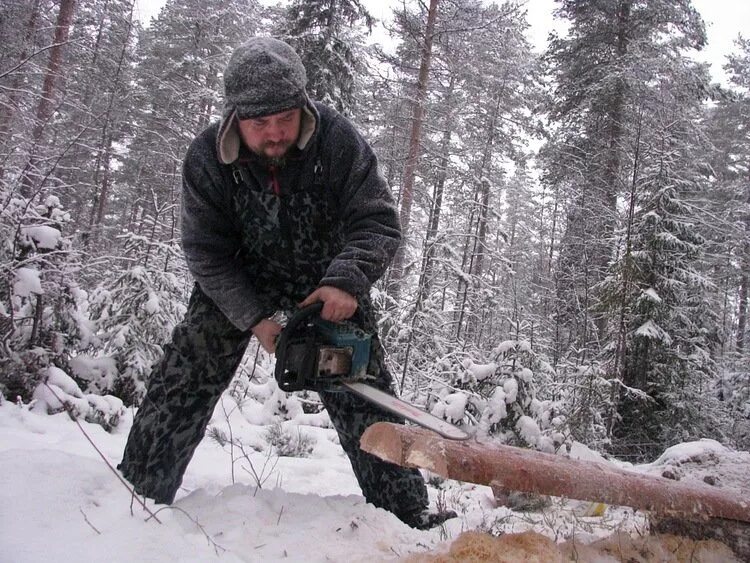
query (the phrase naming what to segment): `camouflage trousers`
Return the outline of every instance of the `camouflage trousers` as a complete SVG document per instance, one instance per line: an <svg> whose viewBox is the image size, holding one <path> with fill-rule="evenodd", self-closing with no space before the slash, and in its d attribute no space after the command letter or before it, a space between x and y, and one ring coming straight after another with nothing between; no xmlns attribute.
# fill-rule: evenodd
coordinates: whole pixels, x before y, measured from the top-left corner
<svg viewBox="0 0 750 563"><path fill-rule="evenodd" d="M249 343L250 335L235 328L197 286L192 294L185 319L177 325L159 363L154 366L148 385L148 391L138 411L128 438L122 461L118 468L139 494L149 497L160 503L171 503L174 499L188 464L205 432L215 406L224 390L228 387ZM398 515L406 515L426 507L428 503L424 480L419 472L382 461L358 448L360 436L369 425L379 421L404 422L398 418L348 392L321 392L320 397L339 436L341 445L348 456L358 482L367 501ZM390 391L390 374L384 369L382 347L374 337L370 365L381 375L376 386Z"/></svg>

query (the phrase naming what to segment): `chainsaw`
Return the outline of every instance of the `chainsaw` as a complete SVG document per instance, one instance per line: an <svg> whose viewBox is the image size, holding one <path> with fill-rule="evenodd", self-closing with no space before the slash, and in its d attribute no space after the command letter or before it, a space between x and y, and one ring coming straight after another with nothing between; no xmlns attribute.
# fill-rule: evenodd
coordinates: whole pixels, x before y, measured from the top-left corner
<svg viewBox="0 0 750 563"><path fill-rule="evenodd" d="M372 335L352 321L336 323L319 318L324 303L316 303L300 309L291 317L279 335L276 344L276 363L274 375L280 389L289 392L304 390L334 392L351 392L380 407L450 439L463 440L469 437L464 431L435 416L370 385L376 378L368 373Z"/></svg>

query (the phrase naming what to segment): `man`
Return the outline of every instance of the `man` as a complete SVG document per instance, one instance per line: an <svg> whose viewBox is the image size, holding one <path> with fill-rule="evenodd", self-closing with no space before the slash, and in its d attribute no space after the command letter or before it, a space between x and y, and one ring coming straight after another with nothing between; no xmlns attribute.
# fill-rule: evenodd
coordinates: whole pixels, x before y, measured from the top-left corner
<svg viewBox="0 0 750 563"><path fill-rule="evenodd" d="M375 155L350 122L331 109L309 100L306 91L306 73L301 61L289 44L270 38L254 38L234 51L225 73L225 109L221 123L210 126L192 142L183 166L182 242L189 268L196 281L185 318L175 329L162 358L152 372L147 393L134 422L119 469L139 493L162 503L172 503L192 454L202 438L215 405L235 374L252 334L270 354L282 327L270 318L278 311L291 311L303 305L322 301L322 318L338 322L356 314L366 329L374 333L376 325L368 295L370 286L384 273L400 241L399 223L390 191L379 173ZM379 420L401 421L349 393L319 393L368 502L389 510L413 527L428 529L456 513L428 513L426 487L419 472L383 462L359 449L359 438L367 426ZM391 379L384 366L382 346L374 336L368 373L377 377L375 385L389 391Z"/></svg>

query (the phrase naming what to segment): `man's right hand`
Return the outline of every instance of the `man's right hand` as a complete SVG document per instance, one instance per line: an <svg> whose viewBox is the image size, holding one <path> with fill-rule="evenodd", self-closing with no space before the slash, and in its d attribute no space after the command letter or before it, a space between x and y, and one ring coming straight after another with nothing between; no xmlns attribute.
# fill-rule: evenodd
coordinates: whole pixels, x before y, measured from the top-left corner
<svg viewBox="0 0 750 563"><path fill-rule="evenodd" d="M275 353L276 339L283 328L281 324L269 319L264 319L251 328L251 332L257 337L262 347L267 353L271 354Z"/></svg>

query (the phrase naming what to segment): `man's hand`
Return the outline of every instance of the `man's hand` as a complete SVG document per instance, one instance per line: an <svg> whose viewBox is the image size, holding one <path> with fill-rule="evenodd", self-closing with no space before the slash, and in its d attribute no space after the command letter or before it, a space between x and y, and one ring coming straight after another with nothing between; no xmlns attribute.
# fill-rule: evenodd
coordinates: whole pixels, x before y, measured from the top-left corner
<svg viewBox="0 0 750 563"><path fill-rule="evenodd" d="M251 328L252 333L257 337L262 347L267 353L271 354L275 353L276 339L283 327L278 323L269 319L263 319Z"/></svg>
<svg viewBox="0 0 750 563"><path fill-rule="evenodd" d="M306 299L298 305L302 307L318 302L323 302L324 304L321 314L322 319L334 322L340 322L350 318L355 312L358 306L356 298L345 291L331 286L322 286L309 295Z"/></svg>

